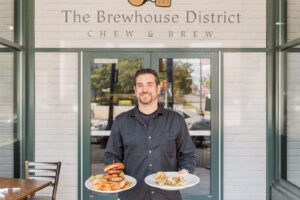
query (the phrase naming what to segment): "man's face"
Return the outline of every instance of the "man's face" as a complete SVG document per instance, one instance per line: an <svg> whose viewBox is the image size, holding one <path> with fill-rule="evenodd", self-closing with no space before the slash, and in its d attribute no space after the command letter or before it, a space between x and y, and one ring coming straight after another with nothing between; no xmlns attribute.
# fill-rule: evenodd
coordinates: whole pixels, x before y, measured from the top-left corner
<svg viewBox="0 0 300 200"><path fill-rule="evenodd" d="M150 104L158 99L158 95L160 91L160 85L156 85L155 80L155 76L151 74L140 74L136 79L136 84L134 88L136 96L140 104Z"/></svg>

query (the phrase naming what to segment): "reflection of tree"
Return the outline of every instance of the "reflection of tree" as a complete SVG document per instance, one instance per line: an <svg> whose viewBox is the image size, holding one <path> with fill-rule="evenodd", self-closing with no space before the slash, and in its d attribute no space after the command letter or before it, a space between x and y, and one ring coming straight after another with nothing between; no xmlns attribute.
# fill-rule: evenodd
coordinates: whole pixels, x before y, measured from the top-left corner
<svg viewBox="0 0 300 200"><path fill-rule="evenodd" d="M184 99L184 95L187 94L189 94L192 90L191 86L192 84L191 74L192 72L191 66L193 66L189 63L183 63L180 61L176 62L174 62L174 88L175 88L174 92L175 98L175 103L181 102L182 104L186 104L186 100Z"/></svg>
<svg viewBox="0 0 300 200"><path fill-rule="evenodd" d="M136 71L140 68L142 64L142 60L140 59L136 59L124 58L122 59L118 59L117 67L116 67L118 71L118 81L115 86L115 93L131 94L135 91L133 89L134 83L134 78ZM109 92L110 84L111 64L95 64L92 66L91 73L91 89L94 90L95 94L94 99L95 103L100 98L105 96L105 93L109 94Z"/></svg>
<svg viewBox="0 0 300 200"><path fill-rule="evenodd" d="M137 70L141 67L142 63L142 59L128 58L117 59L118 61L116 69L118 70L118 82L116 83L114 92L117 94L133 94L134 92L133 85L134 87L134 77ZM192 90L191 86L192 82L191 76L192 70L190 63L185 63L176 60L173 64L174 87L175 103L181 102L182 103L186 103L183 95L189 94ZM110 81L111 68L111 64L93 64L91 71L91 88L95 91L95 95L94 100L95 102L102 97L109 93ZM159 75L160 80L166 80L166 74L164 69L166 69L166 62L163 62L163 67L162 71ZM209 84L209 79L206 83Z"/></svg>
<svg viewBox="0 0 300 200"><path fill-rule="evenodd" d="M119 70L118 82L116 85L116 93L134 93L134 88L133 90L134 83L134 79L136 71L140 68L142 64L142 60L140 59L119 59L119 61L117 66L118 72Z"/></svg>
<svg viewBox="0 0 300 200"><path fill-rule="evenodd" d="M190 74L193 72L192 67L191 69L192 64L188 63L184 63L181 61L173 60L173 70L174 90L174 94L175 98L174 99L175 103L176 103L186 104L186 99L185 101L184 96L185 94L189 94L192 90L191 86L192 84L192 79ZM166 75L167 77L166 70L167 72L166 60L165 60L161 63L160 67L160 71L159 75L160 81L166 80ZM165 91L162 91L162 96L163 96Z"/></svg>
<svg viewBox="0 0 300 200"><path fill-rule="evenodd" d="M110 87L110 70L111 64L96 64L95 66L94 64L91 70L91 89L94 90L95 94L95 103L97 100L97 95L99 95L99 97L103 96L104 91L102 90L105 89L106 89Z"/></svg>
<svg viewBox="0 0 300 200"><path fill-rule="evenodd" d="M174 85L177 89L182 91L184 95L185 94L189 94L191 92L192 88L191 89L192 80L187 78L190 78L191 76L190 74L192 73L191 64L189 63L174 62L174 77L175 83Z"/></svg>

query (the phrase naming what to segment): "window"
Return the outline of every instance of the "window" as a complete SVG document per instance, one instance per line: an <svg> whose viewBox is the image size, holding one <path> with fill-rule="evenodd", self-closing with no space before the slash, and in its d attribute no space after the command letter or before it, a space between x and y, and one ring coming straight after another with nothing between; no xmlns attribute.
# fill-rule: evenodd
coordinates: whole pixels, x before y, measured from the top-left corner
<svg viewBox="0 0 300 200"><path fill-rule="evenodd" d="M286 180L300 187L300 125L299 121L300 119L300 82L299 78L300 74L300 52L286 52L286 61L285 66L282 66L285 74L284 79L284 104L282 116L283 124L280 140L281 138L281 177Z"/></svg>
<svg viewBox="0 0 300 200"><path fill-rule="evenodd" d="M14 7L14 1L8 0L1 0L0 5L0 38L3 38L10 41L14 41L14 20L15 16Z"/></svg>
<svg viewBox="0 0 300 200"><path fill-rule="evenodd" d="M300 40L299 17L298 17L300 2L293 0L280 0L280 11L279 13L280 25L278 30L280 34L279 43L277 44L279 47L277 63L278 68L277 72L278 88L278 120L277 122L278 134L275 139L276 143L275 155L277 155L275 169L276 181L273 181L272 186L282 194L288 197L293 196L291 199L300 198L300 127L299 123L300 115L300 83L299 79L300 71L299 60L300 50L299 48ZM276 199L276 195L276 191L272 191L272 199Z"/></svg>
<svg viewBox="0 0 300 200"><path fill-rule="evenodd" d="M22 108L17 105L21 95L21 88L18 87L21 75L21 66L20 62L21 54L20 55L21 47L18 42L20 38L18 38L20 31L19 27L20 17L20 1L1 0L0 3L0 156L0 177L13 177L20 178L21 160L21 132L18 128L21 120L19 117L19 112Z"/></svg>
<svg viewBox="0 0 300 200"><path fill-rule="evenodd" d="M0 162L0 177L14 177L14 157L16 156L14 153L14 141L16 140L14 126L15 121L14 120L14 74L13 53L11 52L0 52L0 142L1 140L0 149L0 153L1 157Z"/></svg>

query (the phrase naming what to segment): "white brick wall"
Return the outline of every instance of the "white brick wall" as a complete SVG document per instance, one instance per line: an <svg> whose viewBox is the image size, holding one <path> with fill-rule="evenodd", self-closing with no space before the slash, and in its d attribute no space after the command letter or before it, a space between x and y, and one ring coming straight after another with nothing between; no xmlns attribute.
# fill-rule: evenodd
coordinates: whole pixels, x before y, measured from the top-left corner
<svg viewBox="0 0 300 200"><path fill-rule="evenodd" d="M224 200L266 200L266 69L266 57L265 53L225 53L224 56Z"/></svg>
<svg viewBox="0 0 300 200"><path fill-rule="evenodd" d="M0 37L2 37L8 40L13 41L13 35L14 17L14 1L12 0L0 0ZM1 45L0 47L1 49Z"/></svg>
<svg viewBox="0 0 300 200"><path fill-rule="evenodd" d="M35 0L35 6L36 10L35 14L36 18L35 22L36 44L37 47L93 47L97 48L140 47L148 47L171 48L184 47L188 48L195 47L265 47L266 31L266 0L245 0L241 1L235 0L173 0L171 7L167 8L156 7L154 3L148 2L142 6L136 7L129 4L127 0L63 0L54 0L50 1L44 0ZM103 10L107 13L122 14L131 14L136 11L144 15L149 14L160 14L179 15L179 23L111 23L106 22L100 23L97 20L97 10ZM186 23L186 11L195 11L198 15L200 10L203 20L205 14L224 14L224 10L227 15L240 13L240 23L227 24L207 23ZM62 10L75 10L78 15L90 14L90 21L85 23L72 20L71 22L65 23L65 16ZM126 37L125 30L134 30L134 37ZM206 37L205 31L212 31L212 37ZM106 31L106 37L100 37L100 31ZM174 37L169 38L168 31L174 31ZM148 30L154 33L153 37L148 37ZM186 37L181 37L181 31L186 31ZM92 37L88 37L88 31L92 31ZM114 37L114 31L118 31L118 37ZM197 31L196 36L194 38L194 31Z"/></svg>
<svg viewBox="0 0 300 200"><path fill-rule="evenodd" d="M62 166L57 197L58 200L76 200L78 195L78 139L78 59L76 53L36 53L35 74L35 79L36 83L35 88L35 136L35 161L62 161Z"/></svg>
<svg viewBox="0 0 300 200"><path fill-rule="evenodd" d="M0 177L13 177L14 173L13 168L14 170L14 155L13 142L14 138L13 125L13 103L14 99L13 94L14 89L13 80L13 53L7 53L1 52L0 55Z"/></svg>
<svg viewBox="0 0 300 200"><path fill-rule="evenodd" d="M287 179L298 186L300 186L300 122L299 124L300 118L300 78L299 80L300 72L300 56L299 58L300 53L288 53L287 62Z"/></svg>
<svg viewBox="0 0 300 200"><path fill-rule="evenodd" d="M287 3L287 11L288 9L287 16L287 33L288 31L287 37L288 41L295 39L300 37L300 1L298 0L288 0Z"/></svg>

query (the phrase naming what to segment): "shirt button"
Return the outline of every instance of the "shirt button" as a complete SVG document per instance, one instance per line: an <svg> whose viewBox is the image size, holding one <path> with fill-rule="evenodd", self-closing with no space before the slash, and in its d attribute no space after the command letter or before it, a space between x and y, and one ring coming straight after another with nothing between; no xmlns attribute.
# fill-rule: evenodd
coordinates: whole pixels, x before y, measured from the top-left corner
<svg viewBox="0 0 300 200"><path fill-rule="evenodd" d="M152 164L150 162L149 166L152 167Z"/></svg>
<svg viewBox="0 0 300 200"><path fill-rule="evenodd" d="M150 139L151 139L151 136L147 137Z"/></svg>
<svg viewBox="0 0 300 200"><path fill-rule="evenodd" d="M154 191L151 191L151 194L154 194Z"/></svg>
<svg viewBox="0 0 300 200"><path fill-rule="evenodd" d="M149 154L153 153L151 152L153 151L149 150Z"/></svg>

